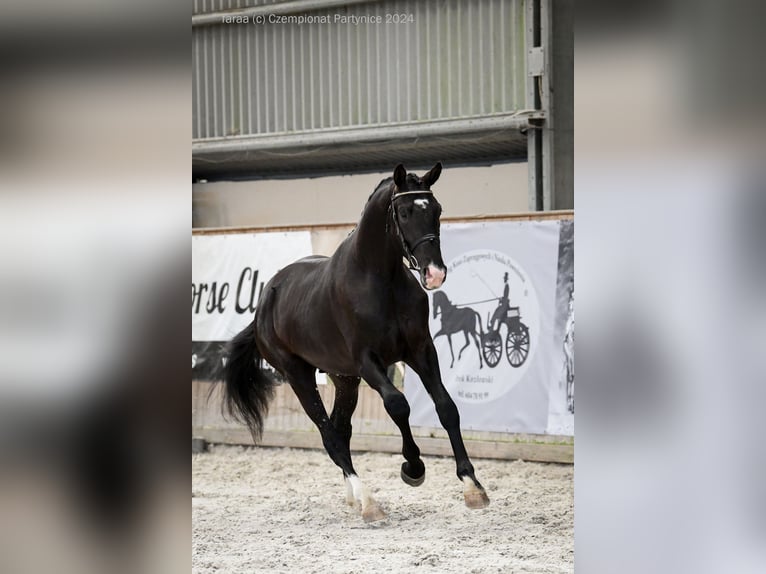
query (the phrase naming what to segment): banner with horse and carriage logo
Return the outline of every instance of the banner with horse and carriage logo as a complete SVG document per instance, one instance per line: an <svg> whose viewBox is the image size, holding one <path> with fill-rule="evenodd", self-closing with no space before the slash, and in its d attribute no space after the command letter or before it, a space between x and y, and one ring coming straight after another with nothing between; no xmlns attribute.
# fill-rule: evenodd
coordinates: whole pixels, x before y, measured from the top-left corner
<svg viewBox="0 0 766 574"><path fill-rule="evenodd" d="M442 252L447 268L447 280L442 288L429 294L431 300L430 327L439 358L443 382L461 411L461 427L474 430L572 435L574 431L573 288L573 222L567 220L453 224L442 227ZM405 393L411 406L412 425L439 426L433 403L415 373L408 369L405 376Z"/></svg>

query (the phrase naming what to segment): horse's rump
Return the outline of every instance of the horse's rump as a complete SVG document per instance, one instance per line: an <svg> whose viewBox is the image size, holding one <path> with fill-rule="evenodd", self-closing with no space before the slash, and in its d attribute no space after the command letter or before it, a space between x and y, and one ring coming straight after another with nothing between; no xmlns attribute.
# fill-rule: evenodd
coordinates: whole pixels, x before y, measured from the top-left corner
<svg viewBox="0 0 766 574"><path fill-rule="evenodd" d="M297 356L314 366L330 373L355 374L355 367L349 356L345 358L337 342L344 339L337 323L333 292L332 272L329 265L331 258L319 256L311 256L292 263L278 272L265 288L263 295L269 299L263 310L271 315L258 319L272 321L274 335L261 342L272 347L278 346L281 352ZM272 366L280 370L280 364Z"/></svg>

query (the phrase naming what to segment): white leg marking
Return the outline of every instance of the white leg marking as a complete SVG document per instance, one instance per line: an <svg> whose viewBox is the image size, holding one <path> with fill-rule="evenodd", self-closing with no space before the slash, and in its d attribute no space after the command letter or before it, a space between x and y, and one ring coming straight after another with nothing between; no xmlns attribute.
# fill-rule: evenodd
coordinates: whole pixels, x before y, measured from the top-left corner
<svg viewBox="0 0 766 574"><path fill-rule="evenodd" d="M357 475L350 475L347 479L349 484L351 488L354 499L359 502L364 506L366 501L370 501L370 497L369 493L360 480Z"/></svg>
<svg viewBox="0 0 766 574"><path fill-rule="evenodd" d="M346 501L349 506L354 506L356 501L352 484L348 477L345 477L346 493Z"/></svg>
<svg viewBox="0 0 766 574"><path fill-rule="evenodd" d="M460 478L464 484L464 493L479 492L479 489L471 478L467 476L464 476Z"/></svg>
<svg viewBox="0 0 766 574"><path fill-rule="evenodd" d="M348 480L353 492L353 497L361 503L362 515L365 522L370 522L382 519L385 515L367 488L356 475L349 475Z"/></svg>

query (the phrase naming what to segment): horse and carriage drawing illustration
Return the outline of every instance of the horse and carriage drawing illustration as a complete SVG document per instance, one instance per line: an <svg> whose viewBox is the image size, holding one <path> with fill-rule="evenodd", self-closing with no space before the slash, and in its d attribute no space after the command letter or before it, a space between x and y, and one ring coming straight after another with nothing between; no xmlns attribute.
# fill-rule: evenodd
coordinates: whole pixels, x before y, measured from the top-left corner
<svg viewBox="0 0 766 574"><path fill-rule="evenodd" d="M452 334L464 333L465 343L458 353L458 361L462 357L463 351L470 346L472 339L479 353L480 369L485 361L490 368L496 367L501 361L503 354L503 342L502 331L505 326L505 356L512 367L517 368L524 364L528 356L530 347L529 329L521 320L520 308L510 306L509 296L508 273L504 275L504 296L471 303L453 304L443 291L435 292L433 298L433 318L441 314L441 328L433 337L447 336L451 357L450 369L454 366L455 359L452 343ZM498 305L491 317L487 318L486 332L479 313L469 306L498 300Z"/></svg>

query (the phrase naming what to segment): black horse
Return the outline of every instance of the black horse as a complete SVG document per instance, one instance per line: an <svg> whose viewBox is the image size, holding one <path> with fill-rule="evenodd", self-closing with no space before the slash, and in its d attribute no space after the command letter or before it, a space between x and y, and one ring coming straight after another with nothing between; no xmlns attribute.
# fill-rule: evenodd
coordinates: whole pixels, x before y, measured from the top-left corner
<svg viewBox="0 0 766 574"><path fill-rule="evenodd" d="M265 287L252 323L231 341L224 370L225 402L229 413L248 425L256 440L260 435L274 383L258 368L263 358L287 379L309 417L317 426L329 456L344 472L348 504L360 503L364 520L370 522L386 516L356 475L350 454L351 418L357 403L360 376L379 393L389 414L400 430L403 438L401 477L410 486L422 485L426 472L408 423L410 408L405 397L386 376L386 366L402 360L419 375L436 406L440 421L448 433L455 455L458 478L463 482L465 502L469 508L484 508L490 501L476 477L460 435L458 410L442 384L437 355L428 329L428 298L402 260L404 256L418 273L425 289L439 288L447 276L440 250L439 222L441 207L429 188L438 180L442 167L439 162L422 178L410 173L399 163L392 176L379 183L366 204L358 226L330 257L306 257L280 270ZM315 384L315 369L326 371L336 386L335 404L329 418Z"/></svg>
<svg viewBox="0 0 766 574"><path fill-rule="evenodd" d="M459 351L458 360L460 360L463 351L470 345L469 334L473 337L477 349L481 368L483 368L482 354L480 338L477 334L477 326L482 339L484 334L480 314L469 307L460 308L452 304L444 292L438 290L433 297L433 315L435 319L440 311L442 313L441 328L433 337L434 341L439 336L447 336L452 359L450 369L454 364L454 355L451 336L462 331L465 337L465 343Z"/></svg>

